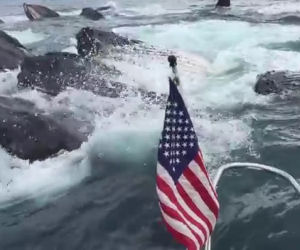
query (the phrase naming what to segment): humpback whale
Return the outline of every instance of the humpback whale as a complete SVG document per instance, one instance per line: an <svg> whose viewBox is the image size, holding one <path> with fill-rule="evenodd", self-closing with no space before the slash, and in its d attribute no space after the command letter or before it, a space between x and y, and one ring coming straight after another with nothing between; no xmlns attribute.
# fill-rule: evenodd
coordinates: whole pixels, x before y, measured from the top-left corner
<svg viewBox="0 0 300 250"><path fill-rule="evenodd" d="M45 159L52 155L57 153L61 150L71 151L80 147L81 143L87 140L87 136L93 129L90 125L80 121L72 117L72 114L60 113L46 114L35 106L35 104L29 101L18 98L4 96L0 96L0 131L1 135L0 140L0 145L9 153L23 159L32 161ZM82 132L82 128L87 131Z"/></svg>
<svg viewBox="0 0 300 250"><path fill-rule="evenodd" d="M230 3L231 5L230 0L218 0L217 5L216 3L216 7L230 7Z"/></svg>
<svg viewBox="0 0 300 250"><path fill-rule="evenodd" d="M103 51L110 46L123 46L132 44L138 42L136 41L127 39L127 38L118 35L112 32L105 31L99 30L92 28L86 27L81 29L79 33L76 36L77 42L77 46L78 54L84 57L87 56L92 56L97 54L101 51Z"/></svg>
<svg viewBox="0 0 300 250"><path fill-rule="evenodd" d="M25 58L21 66L21 71L18 76L18 86L21 88L31 87L32 88L36 88L43 92L54 96L66 89L68 87L74 87L81 88L77 85L80 85L87 80L86 76L88 72L88 62L77 55L63 52L53 52L38 56L25 57Z"/></svg>
<svg viewBox="0 0 300 250"><path fill-rule="evenodd" d="M80 15L92 20L96 21L101 19L105 17L99 12L98 11L91 8L83 8L81 13Z"/></svg>
<svg viewBox="0 0 300 250"><path fill-rule="evenodd" d="M38 56L26 57L21 66L21 71L18 76L18 88L33 88L45 93L46 94L54 96L67 89L68 88L80 89L88 91L101 96L113 98L131 96L140 96L147 103L155 103L160 104L165 100L166 96L142 89L129 86L127 84L108 79L107 78L107 74L119 74L116 70L100 64L91 58L83 58L77 55L63 52L56 52Z"/></svg>
<svg viewBox="0 0 300 250"><path fill-rule="evenodd" d="M145 102L158 103L163 103L165 96L139 88L131 87L124 83L118 82L107 77L108 74L118 75L120 72L114 68L109 67L99 62L92 57L98 53L105 53L107 49L116 46L121 46L139 43L117 35L112 32L98 30L87 27L81 30L77 35L78 43L78 54L80 55L64 52L52 52L44 55L32 56L25 56L21 66L21 71L18 75L18 86L20 89L27 88L33 88L49 95L55 96L69 88L80 89L92 92L97 95L113 98L140 95Z"/></svg>
<svg viewBox="0 0 300 250"><path fill-rule="evenodd" d="M44 18L48 18L59 17L59 14L52 10L46 7L39 5L33 5L24 3L23 5L24 11L29 20L33 21L35 20L39 20Z"/></svg>
<svg viewBox="0 0 300 250"><path fill-rule="evenodd" d="M282 71L269 71L265 73L257 76L257 81L254 88L255 92L262 95L275 94L280 94L284 92L288 92L293 93L300 90L300 72Z"/></svg>
<svg viewBox="0 0 300 250"><path fill-rule="evenodd" d="M86 59L74 54L63 52L52 52L44 55L27 57L26 56L21 66L21 71L18 75L18 86L20 89L27 88L34 88L49 95L55 96L56 95L70 87L72 88L86 90L102 96L114 98L119 97L128 89L125 84L114 82L109 82L101 76L101 72L95 75L90 73L94 65L93 61ZM97 69L101 69L100 64ZM106 71L104 69L100 71Z"/></svg>
<svg viewBox="0 0 300 250"><path fill-rule="evenodd" d="M8 69L14 69L18 67L22 62L27 52L25 47L16 39L10 36L6 33L5 32L0 30L0 71L2 71Z"/></svg>
<svg viewBox="0 0 300 250"><path fill-rule="evenodd" d="M18 75L18 86L20 89L27 88L34 88L46 94L54 96L70 87L72 88L86 90L92 92L97 95L113 98L124 96L129 93L134 94L138 94L139 91L144 98L150 98L155 99L153 93L149 93L142 90L134 89L127 86L123 83L109 81L105 78L101 77L101 73L105 75L107 69L101 69L101 71L95 75L90 73L94 64L92 60L84 59L77 55L63 52L56 52L52 53L49 53L45 55L26 57L25 58L21 66L21 71ZM102 65L97 65L98 70Z"/></svg>

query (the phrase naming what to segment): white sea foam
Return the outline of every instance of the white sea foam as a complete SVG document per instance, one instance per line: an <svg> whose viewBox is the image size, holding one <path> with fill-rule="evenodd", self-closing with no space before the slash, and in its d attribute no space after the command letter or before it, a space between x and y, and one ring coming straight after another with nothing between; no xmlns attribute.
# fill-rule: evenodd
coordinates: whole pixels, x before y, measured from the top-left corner
<svg viewBox="0 0 300 250"><path fill-rule="evenodd" d="M10 70L3 72L0 73L0 95L6 94L10 94L16 92L17 88L17 75L19 74L20 70L21 69L17 69L10 71Z"/></svg>
<svg viewBox="0 0 300 250"><path fill-rule="evenodd" d="M257 10L258 13L270 15L283 14L290 13L288 14L295 13L300 13L300 7L299 2L291 2L287 3L283 2L275 2L277 3L272 3L266 6L264 6L258 9Z"/></svg>
<svg viewBox="0 0 300 250"><path fill-rule="evenodd" d="M154 16L166 14L171 14L169 13L176 14L185 13L189 11L186 9L178 8L174 8L174 4L172 7L173 8L167 8L159 3L154 3L152 4L148 5L141 7L142 6L136 7L131 7L124 9L118 13L121 15L128 16L128 17L139 16Z"/></svg>
<svg viewBox="0 0 300 250"><path fill-rule="evenodd" d="M78 54L77 45L77 40L74 38L70 38L70 46L62 50L62 52L67 52L75 54Z"/></svg>
<svg viewBox="0 0 300 250"><path fill-rule="evenodd" d="M47 38L47 35L42 33L39 33L33 32L30 28L25 30L19 31L9 30L5 30L9 35L14 37L18 39L20 43L25 45L41 41Z"/></svg>
<svg viewBox="0 0 300 250"><path fill-rule="evenodd" d="M76 16L80 15L80 14L82 10L80 9L76 9L78 10L64 11L57 11L57 13L61 16Z"/></svg>
<svg viewBox="0 0 300 250"><path fill-rule="evenodd" d="M300 54L292 51L280 51L267 49L266 45L276 42L277 43L291 41L295 41L299 40L300 26L285 26L274 24L263 24L255 25L244 22L231 22L220 20L210 20L193 23L186 23L157 26L146 26L114 29L115 31L128 36L143 40L147 43L164 48L189 52L202 59L202 68L198 62L198 67L194 66L187 66L186 62L178 60L180 75L182 79L183 88L190 97L190 100L196 99L199 104L206 106L230 106L246 102L255 103L267 100L266 98L260 98L255 95L253 89L257 74L263 73L268 70L298 70L300 67ZM239 75L231 74L227 72L238 72ZM195 60L192 57L190 61ZM194 74L190 73L194 70Z"/></svg>
<svg viewBox="0 0 300 250"><path fill-rule="evenodd" d="M84 178L89 175L89 163L82 151L79 150L68 153L62 154L57 157L48 159L44 161L37 161L31 164L27 161L20 160L7 154L3 149L0 149L1 160L2 164L0 170L0 207L5 205L6 206L12 203L19 202L25 199L36 198L47 200L47 195L52 195L78 183Z"/></svg>

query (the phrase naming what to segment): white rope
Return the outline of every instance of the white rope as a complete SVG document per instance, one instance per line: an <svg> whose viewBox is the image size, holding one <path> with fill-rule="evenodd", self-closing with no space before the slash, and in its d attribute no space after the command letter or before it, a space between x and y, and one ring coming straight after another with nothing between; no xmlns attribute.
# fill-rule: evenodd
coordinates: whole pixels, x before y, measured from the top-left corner
<svg viewBox="0 0 300 250"><path fill-rule="evenodd" d="M284 178L290 182L296 191L300 194L300 185L295 179L295 178L286 172L277 168L270 166L262 164L245 162L234 162L236 163L232 163L226 164L220 167L214 179L213 184L216 189L218 184L218 183L221 177L226 170L234 168L245 168L257 170L263 170L271 173L276 174ZM206 244L204 249L207 250L211 250L211 238L209 238Z"/></svg>

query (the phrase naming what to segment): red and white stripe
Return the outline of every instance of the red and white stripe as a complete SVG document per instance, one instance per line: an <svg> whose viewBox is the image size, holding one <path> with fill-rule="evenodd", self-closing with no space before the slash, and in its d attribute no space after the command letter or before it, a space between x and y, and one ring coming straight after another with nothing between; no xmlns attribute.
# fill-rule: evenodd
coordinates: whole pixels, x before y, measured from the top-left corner
<svg viewBox="0 0 300 250"><path fill-rule="evenodd" d="M157 170L157 191L160 203L160 207L166 227L176 240L186 246L188 250L199 250L205 243L211 234L215 226L219 210L219 204L217 199L217 195L213 187L204 165L201 153L200 152L184 171L180 177L176 185L166 169L158 163Z"/></svg>

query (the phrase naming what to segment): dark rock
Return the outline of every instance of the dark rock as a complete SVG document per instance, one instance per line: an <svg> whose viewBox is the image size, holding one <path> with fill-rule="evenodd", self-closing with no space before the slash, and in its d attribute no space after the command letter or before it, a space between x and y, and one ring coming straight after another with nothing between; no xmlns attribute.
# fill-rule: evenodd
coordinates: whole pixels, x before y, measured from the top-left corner
<svg viewBox="0 0 300 250"><path fill-rule="evenodd" d="M10 153L20 158L32 161L45 159L52 155L57 153L61 150L71 151L80 147L81 143L87 139L87 135L84 134L78 129L83 125L78 123L74 118L62 115L47 115L38 110L33 103L17 98L13 98L0 96L0 145ZM74 124L78 124L77 128Z"/></svg>
<svg viewBox="0 0 300 250"><path fill-rule="evenodd" d="M83 9L82 10L82 11L80 15L92 20L96 21L104 18L104 16L96 10L95 10L91 8L85 8Z"/></svg>
<svg viewBox="0 0 300 250"><path fill-rule="evenodd" d="M216 7L230 7L230 3L231 5L230 0L218 0L217 5L216 3Z"/></svg>
<svg viewBox="0 0 300 250"><path fill-rule="evenodd" d="M298 72L282 71L270 71L265 73L258 76L257 79L254 89L256 93L264 95L272 94L278 94L284 92L293 92L299 90L300 90L300 73Z"/></svg>
<svg viewBox="0 0 300 250"><path fill-rule="evenodd" d="M10 36L3 31L0 30L0 71L2 71L6 69L14 69L18 67L21 64L24 59L26 50L24 46L16 39Z"/></svg>
<svg viewBox="0 0 300 250"><path fill-rule="evenodd" d="M23 5L24 11L29 20L33 21L35 20L39 20L45 18L50 18L59 17L59 14L52 10L44 6L38 5L33 5L24 3Z"/></svg>
<svg viewBox="0 0 300 250"><path fill-rule="evenodd" d="M136 43L136 42L120 36L112 32L98 30L87 27L87 28L80 29L82 30L76 35L77 40L77 44L78 54L85 57L86 56L92 56L97 54L102 51L102 52L109 47L114 46L123 46L131 44Z"/></svg>

